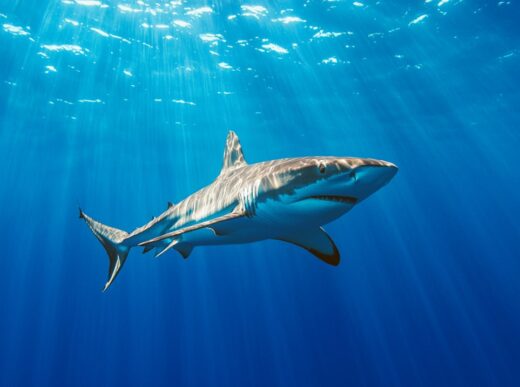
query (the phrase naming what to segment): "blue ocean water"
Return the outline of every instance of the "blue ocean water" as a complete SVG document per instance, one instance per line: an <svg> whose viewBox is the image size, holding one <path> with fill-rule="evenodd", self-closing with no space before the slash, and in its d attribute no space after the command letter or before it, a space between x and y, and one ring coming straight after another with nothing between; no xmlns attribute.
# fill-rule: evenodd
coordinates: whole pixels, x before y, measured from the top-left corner
<svg viewBox="0 0 520 387"><path fill-rule="evenodd" d="M517 386L520 382L520 248L520 177L516 160L520 146L520 29L515 1L442 0L424 1L222 1L0 0L0 244L0 386ZM248 162L308 155L368 156L396 163L401 169L392 182L350 213L326 227L342 254L342 265L332 268L292 245L271 241L245 245L196 248L187 261L173 252L157 260L133 250L112 288L102 294L109 264L104 251L77 215L79 205L94 218L129 231L213 180L219 173L227 130L238 132Z"/></svg>

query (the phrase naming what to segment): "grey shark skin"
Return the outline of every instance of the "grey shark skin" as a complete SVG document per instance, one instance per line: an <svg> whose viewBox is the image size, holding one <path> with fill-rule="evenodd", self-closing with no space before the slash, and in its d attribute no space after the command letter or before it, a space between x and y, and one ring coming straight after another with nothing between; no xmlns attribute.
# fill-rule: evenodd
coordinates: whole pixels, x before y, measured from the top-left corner
<svg viewBox="0 0 520 387"><path fill-rule="evenodd" d="M122 267L131 247L144 246L144 252L155 250L156 257L173 248L186 259L195 246L245 243L270 239L282 240L304 248L321 260L334 266L339 264L340 256L335 244L321 227L347 212L390 181L397 171L397 167L391 163L375 159L344 157L307 157L282 159L252 164L246 164L239 140L235 133L230 131L227 138L222 169L218 177L209 185L191 195L176 205L169 203L166 211L148 223L130 233L105 225L91 218L80 210L80 214L109 255L109 272L104 291L111 285Z"/></svg>

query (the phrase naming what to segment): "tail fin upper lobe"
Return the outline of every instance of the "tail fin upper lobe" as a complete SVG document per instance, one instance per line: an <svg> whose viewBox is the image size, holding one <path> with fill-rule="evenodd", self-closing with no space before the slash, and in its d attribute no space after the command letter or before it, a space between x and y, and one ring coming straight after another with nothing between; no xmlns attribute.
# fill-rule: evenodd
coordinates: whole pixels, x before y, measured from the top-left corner
<svg viewBox="0 0 520 387"><path fill-rule="evenodd" d="M111 285L121 269L128 255L130 248L122 243L128 235L128 233L124 231L105 225L89 217L80 209L80 218L84 219L87 224L95 236L101 243L105 249L109 257L109 264L108 279L103 290L104 291Z"/></svg>

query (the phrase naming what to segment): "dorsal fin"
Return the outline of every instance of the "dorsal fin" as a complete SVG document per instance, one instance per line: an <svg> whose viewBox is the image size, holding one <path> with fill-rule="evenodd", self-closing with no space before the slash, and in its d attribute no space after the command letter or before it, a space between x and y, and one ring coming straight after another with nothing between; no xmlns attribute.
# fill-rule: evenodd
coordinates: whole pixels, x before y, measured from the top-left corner
<svg viewBox="0 0 520 387"><path fill-rule="evenodd" d="M174 205L170 200L167 205L169 207L167 208L172 208Z"/></svg>
<svg viewBox="0 0 520 387"><path fill-rule="evenodd" d="M239 166L247 164L244 158L241 145L238 137L234 131L229 131L226 141L226 147L224 153L222 171L226 170L227 168Z"/></svg>

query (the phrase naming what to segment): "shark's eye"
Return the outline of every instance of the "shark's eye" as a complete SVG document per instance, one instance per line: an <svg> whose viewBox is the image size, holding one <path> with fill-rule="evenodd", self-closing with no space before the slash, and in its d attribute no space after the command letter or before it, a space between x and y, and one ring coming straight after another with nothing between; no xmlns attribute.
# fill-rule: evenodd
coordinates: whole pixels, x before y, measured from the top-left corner
<svg viewBox="0 0 520 387"><path fill-rule="evenodd" d="M324 164L322 163L320 163L319 166L319 170L321 174L324 174L326 172L326 168Z"/></svg>

